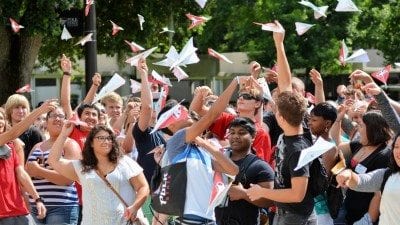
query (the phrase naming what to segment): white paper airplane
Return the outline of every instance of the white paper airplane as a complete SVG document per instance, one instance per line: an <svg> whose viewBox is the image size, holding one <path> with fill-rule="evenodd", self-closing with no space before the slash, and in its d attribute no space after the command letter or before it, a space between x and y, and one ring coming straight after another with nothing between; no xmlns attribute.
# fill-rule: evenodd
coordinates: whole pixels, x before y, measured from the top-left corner
<svg viewBox="0 0 400 225"><path fill-rule="evenodd" d="M132 51L132 52L136 53L135 52L146 50L141 46L139 45L132 41L133 42L130 42L126 40L124 40L126 44L127 43L129 45Z"/></svg>
<svg viewBox="0 0 400 225"><path fill-rule="evenodd" d="M335 9L336 12L358 12L360 11L357 6L356 6L352 0L338 0L338 4Z"/></svg>
<svg viewBox="0 0 400 225"><path fill-rule="evenodd" d="M397 63L394 63L396 67L400 67L400 62L395 62Z"/></svg>
<svg viewBox="0 0 400 225"><path fill-rule="evenodd" d="M202 8L204 8L206 3L207 3L207 0L195 0L198 5Z"/></svg>
<svg viewBox="0 0 400 225"><path fill-rule="evenodd" d="M344 65L347 63L365 63L370 61L367 52L363 49L355 50L351 56L348 56L349 52L348 48L343 39L341 45L341 46L339 59L342 65Z"/></svg>
<svg viewBox="0 0 400 225"><path fill-rule="evenodd" d="M130 84L131 92L132 94L137 93L141 91L141 83L136 81L132 79L130 79L131 85Z"/></svg>
<svg viewBox="0 0 400 225"><path fill-rule="evenodd" d="M92 37L93 35L93 33L90 33L87 35L75 44L75 45L79 45L79 43L82 47L83 46L88 42L93 41Z"/></svg>
<svg viewBox="0 0 400 225"><path fill-rule="evenodd" d="M193 38L192 36L178 55L178 53L174 46L171 46L167 54L166 55L166 59L163 60L152 64L156 65L170 67L170 71L173 67L181 66L185 66L188 64L193 64L199 62L200 60L196 54L197 48L194 47L193 42Z"/></svg>
<svg viewBox="0 0 400 225"><path fill-rule="evenodd" d="M208 53L209 55L214 57L220 60L222 60L228 63L232 64L234 63L225 56L220 53L217 52L211 48L208 48Z"/></svg>
<svg viewBox="0 0 400 225"><path fill-rule="evenodd" d="M314 144L310 147L302 150L299 159L298 163L295 169L294 168L295 171L301 168L320 156L329 150L335 147L335 144L328 141L327 141L321 137L319 137Z"/></svg>
<svg viewBox="0 0 400 225"><path fill-rule="evenodd" d="M156 123L154 126L154 127L150 133L153 133L159 129L161 129L167 127L173 123L177 121L183 120L187 120L188 116L188 111L180 104L182 103L179 103L173 107L169 110L164 113L158 118Z"/></svg>
<svg viewBox="0 0 400 225"><path fill-rule="evenodd" d="M254 24L259 25L261 26L262 30L268 31L281 33L285 32L285 30L278 26L274 23L266 23L262 24L264 23L253 22Z"/></svg>
<svg viewBox="0 0 400 225"><path fill-rule="evenodd" d="M272 98L270 90L268 84L265 79L265 78L262 77L257 79L258 83L261 87L263 91L263 97L269 100L273 99Z"/></svg>
<svg viewBox="0 0 400 225"><path fill-rule="evenodd" d="M320 7L316 6L312 3L311 2L302 0L299 3L310 8L314 11L314 18L317 19L318 19L322 17L327 17L326 14L326 12L329 6L322 6Z"/></svg>
<svg viewBox="0 0 400 225"><path fill-rule="evenodd" d="M125 62L130 64L132 66L137 66L139 60L142 58L146 59L149 55L157 49L157 47L153 47L153 48L147 50L132 57L126 60Z"/></svg>
<svg viewBox="0 0 400 225"><path fill-rule="evenodd" d="M25 27L23 26L18 24L14 19L10 18L9 17L10 24L11 22L11 27L14 33L18 33L22 27L23 28Z"/></svg>
<svg viewBox="0 0 400 225"><path fill-rule="evenodd" d="M67 29L65 25L64 24L63 30L61 36L61 40L68 40L72 38L72 36Z"/></svg>
<svg viewBox="0 0 400 225"><path fill-rule="evenodd" d="M171 33L175 33L175 31L173 30L169 30L169 28L167 27L163 27L161 32L158 33L164 33L168 32Z"/></svg>
<svg viewBox="0 0 400 225"><path fill-rule="evenodd" d="M144 17L142 15L138 14L137 15L139 20L140 28L142 31L143 29L143 24L145 21Z"/></svg>
<svg viewBox="0 0 400 225"><path fill-rule="evenodd" d="M296 31L299 36L300 36L307 32L311 27L315 26L315 24L310 24L298 22L295 22Z"/></svg>
<svg viewBox="0 0 400 225"><path fill-rule="evenodd" d="M110 21L112 25L112 36L115 36L119 31L124 30L123 28L116 24L112 21L110 19Z"/></svg>
<svg viewBox="0 0 400 225"><path fill-rule="evenodd" d="M119 74L115 73L109 81L99 92L94 99L92 103L93 104L102 98L109 93L114 91L120 87L125 84L125 79L120 76Z"/></svg>

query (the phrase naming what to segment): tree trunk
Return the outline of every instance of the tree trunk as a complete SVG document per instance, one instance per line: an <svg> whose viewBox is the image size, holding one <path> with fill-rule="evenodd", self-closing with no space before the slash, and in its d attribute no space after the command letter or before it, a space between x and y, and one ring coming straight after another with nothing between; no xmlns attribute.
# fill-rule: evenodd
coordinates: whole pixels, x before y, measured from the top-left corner
<svg viewBox="0 0 400 225"><path fill-rule="evenodd" d="M17 89L26 84L30 83L33 68L42 44L42 36L38 35L34 36L29 36L22 31L18 34L12 34L8 29L0 29L0 92L1 90L0 99L1 104L5 103L7 99L10 95L14 94ZM30 94L25 94L26 98L30 99Z"/></svg>

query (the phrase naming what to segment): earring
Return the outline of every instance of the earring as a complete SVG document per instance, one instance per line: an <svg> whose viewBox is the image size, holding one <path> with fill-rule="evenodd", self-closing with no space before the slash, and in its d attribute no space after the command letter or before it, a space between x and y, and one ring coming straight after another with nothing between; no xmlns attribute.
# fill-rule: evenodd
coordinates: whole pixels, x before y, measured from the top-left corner
<svg viewBox="0 0 400 225"><path fill-rule="evenodd" d="M325 133L328 133L329 132L329 128L327 127L325 127Z"/></svg>

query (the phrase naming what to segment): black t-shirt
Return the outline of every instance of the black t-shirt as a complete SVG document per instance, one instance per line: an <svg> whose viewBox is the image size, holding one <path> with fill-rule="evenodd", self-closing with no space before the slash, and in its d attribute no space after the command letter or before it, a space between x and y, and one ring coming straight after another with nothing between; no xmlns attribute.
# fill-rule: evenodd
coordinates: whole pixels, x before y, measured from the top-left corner
<svg viewBox="0 0 400 225"><path fill-rule="evenodd" d="M156 147L162 144L166 143L160 131L158 131L151 133L152 128L148 128L144 131L141 131L136 122L132 131L133 136L135 140L136 147L138 151L138 155L137 162L143 169L144 174L149 184L150 184L151 178L153 174L156 164L153 154L146 154L152 150Z"/></svg>
<svg viewBox="0 0 400 225"><path fill-rule="evenodd" d="M19 138L23 141L25 145L24 148L25 162L26 162L30 153L30 152L34 146L38 143L43 141L44 140L42 135L39 129L33 126L30 126L26 131L19 136Z"/></svg>
<svg viewBox="0 0 400 225"><path fill-rule="evenodd" d="M259 208L245 200L241 200L231 201L229 199L227 207L216 207L215 209L217 224L222 225L233 225L237 224L244 225L259 225ZM262 182L269 182L274 180L274 173L271 167L264 161L252 154L250 154L245 157L250 157L249 155L253 155L256 159L248 162L251 162L246 170L242 170L243 164L245 158L233 162L240 167L240 171L244 171L244 176L240 172L236 177L240 179L239 183L242 183L243 187L247 189L250 187L250 183L255 184Z"/></svg>
<svg viewBox="0 0 400 225"><path fill-rule="evenodd" d="M348 224L352 224L362 218L364 214L368 212L369 205L372 198L374 194L372 193L357 192L350 189L348 189L346 193L345 203L346 213L346 221ZM388 166L391 151L389 147L384 144L379 147L372 153L366 158L362 161L358 163L362 165L366 168L365 174L366 173L377 169L389 167ZM353 156L360 150L362 146L360 142L356 141L350 143L350 149ZM356 170L356 167L351 167L352 170L357 173L360 170ZM351 163L347 163L347 165L351 165Z"/></svg>
<svg viewBox="0 0 400 225"><path fill-rule="evenodd" d="M294 170L296 167L302 150L307 148L311 146L311 142L304 135L286 136L282 135L282 142L277 144L275 175L275 189L282 189L291 188L291 178L296 177L310 177L309 168L310 164L307 165L295 171ZM276 202L277 207L281 209L289 212L294 214L309 215L313 212L314 204L313 198L310 192L310 186L308 186L306 194L304 198L301 202L297 203L282 203Z"/></svg>

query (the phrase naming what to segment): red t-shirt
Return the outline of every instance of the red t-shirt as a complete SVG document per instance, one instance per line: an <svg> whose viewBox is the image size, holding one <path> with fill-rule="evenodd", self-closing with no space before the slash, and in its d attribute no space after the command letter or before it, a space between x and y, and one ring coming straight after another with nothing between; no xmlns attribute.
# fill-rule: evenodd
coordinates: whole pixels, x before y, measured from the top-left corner
<svg viewBox="0 0 400 225"><path fill-rule="evenodd" d="M252 146L255 151L257 156L265 161L271 165L273 160L272 158L271 141L268 132L264 129L260 123L256 123L256 135ZM220 140L225 139L226 134L228 128L230 124L237 116L227 113L223 112L214 122L210 127L210 131L214 133Z"/></svg>
<svg viewBox="0 0 400 225"><path fill-rule="evenodd" d="M0 218L12 217L26 215L29 213L25 205L17 179L15 169L20 165L18 157L16 154L13 144L9 143L8 145L11 149L11 156L7 159L0 159Z"/></svg>
<svg viewBox="0 0 400 225"><path fill-rule="evenodd" d="M87 137L89 133L88 131L83 131L76 127L74 127L72 132L69 137L74 140L78 143L81 149L82 152ZM77 190L79 202L79 205L82 205L82 189L81 185L77 182L75 182L75 185Z"/></svg>

